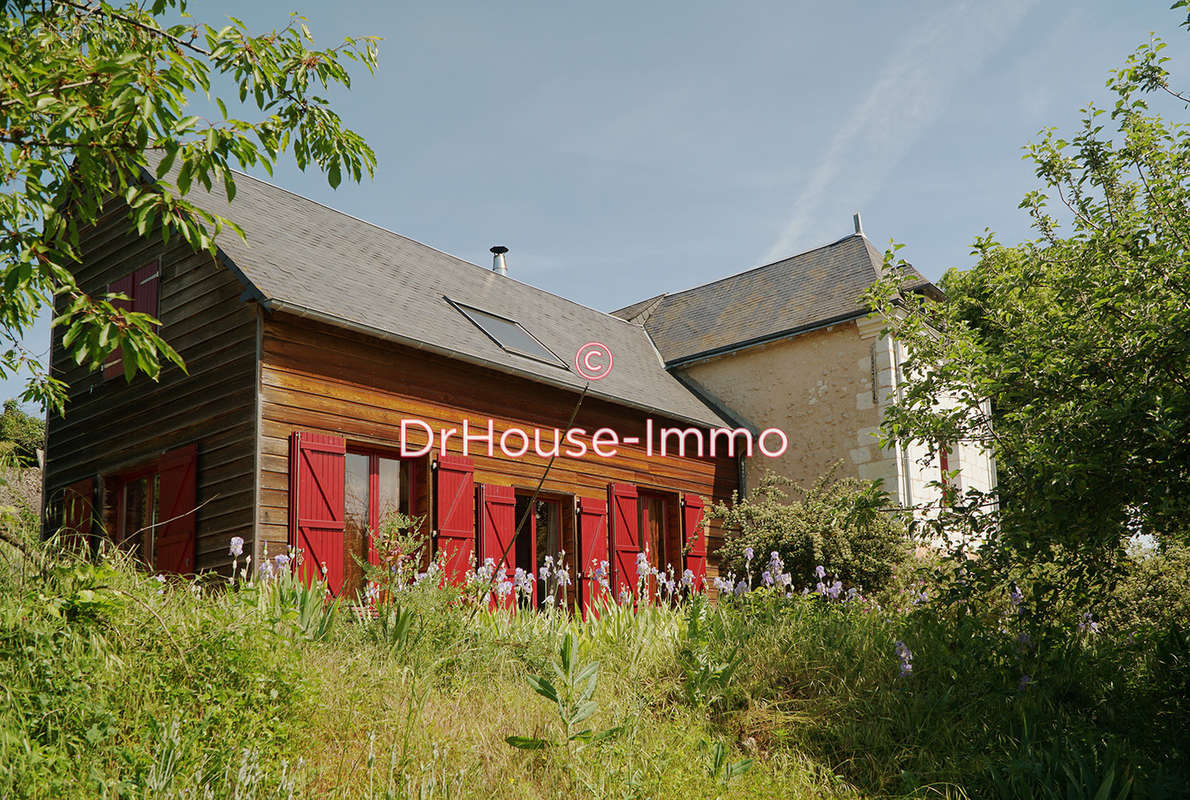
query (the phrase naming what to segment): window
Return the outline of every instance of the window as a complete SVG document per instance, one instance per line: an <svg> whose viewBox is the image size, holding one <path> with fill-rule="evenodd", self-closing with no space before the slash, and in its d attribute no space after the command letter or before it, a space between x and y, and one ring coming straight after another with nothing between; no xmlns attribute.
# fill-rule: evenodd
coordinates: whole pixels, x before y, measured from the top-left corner
<svg viewBox="0 0 1190 800"><path fill-rule="evenodd" d="M109 511L108 528L113 543L149 566L155 565L152 533L158 518L158 502L159 478L155 464L110 478L105 483L105 508Z"/></svg>
<svg viewBox="0 0 1190 800"><path fill-rule="evenodd" d="M565 363L517 322L494 314L461 304L447 298L448 301L503 349L509 352L557 366L566 369Z"/></svg>
<svg viewBox="0 0 1190 800"><path fill-rule="evenodd" d="M166 453L157 459L119 473L104 476L102 524L114 545L130 553L154 571L187 575L195 571L195 540L197 509L197 446L189 445Z"/></svg>
<svg viewBox="0 0 1190 800"><path fill-rule="evenodd" d="M352 599L363 591L366 583L363 564L377 564L375 545L385 519L395 512L408 515L412 507L413 461L399 459L373 452L348 451L346 455L344 481L343 591L339 594Z"/></svg>
<svg viewBox="0 0 1190 800"><path fill-rule="evenodd" d="M108 285L108 292L126 295L130 300L117 300L112 303L116 308L150 315L156 317L158 313L158 290L160 277L159 260L154 261ZM123 373L122 354L119 349L110 354L104 365L104 379L118 378Z"/></svg>
<svg viewBox="0 0 1190 800"><path fill-rule="evenodd" d="M536 605L540 608L561 603L564 608L573 607L577 582L577 564L573 514L566 514L563 509L573 510L573 498L558 496L538 496L533 514L529 515L523 535L517 539L516 565L532 572L537 580ZM517 495L516 518L517 524L528 507L531 495ZM565 564L569 580L560 586L556 574L559 564ZM551 560L548 570L544 570L547 557ZM543 574L549 576L543 581Z"/></svg>
<svg viewBox="0 0 1190 800"><path fill-rule="evenodd" d="M639 528L642 548L651 567L663 572L668 571L672 566L676 578L680 578L683 568L677 500L676 496L666 493L640 490L638 497ZM657 588L655 579L650 577L648 589L651 595L656 597Z"/></svg>
<svg viewBox="0 0 1190 800"><path fill-rule="evenodd" d="M959 488L957 484L956 476L952 476L951 458L954 452L951 446L946 443L940 443L938 449L938 455L940 470L941 500L943 505L954 505L957 500Z"/></svg>

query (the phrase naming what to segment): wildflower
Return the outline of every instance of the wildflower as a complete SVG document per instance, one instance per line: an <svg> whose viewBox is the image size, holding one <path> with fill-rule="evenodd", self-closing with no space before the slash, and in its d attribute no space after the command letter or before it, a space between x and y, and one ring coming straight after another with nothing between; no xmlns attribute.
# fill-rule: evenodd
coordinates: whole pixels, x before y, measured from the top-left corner
<svg viewBox="0 0 1190 800"><path fill-rule="evenodd" d="M646 553L642 552L638 552L636 559L636 564L638 573L647 572L649 567L649 565Z"/></svg>
<svg viewBox="0 0 1190 800"><path fill-rule="evenodd" d="M837 600L838 599L843 587L841 581L837 580L832 583L832 584L827 590L827 594L833 599Z"/></svg>
<svg viewBox="0 0 1190 800"><path fill-rule="evenodd" d="M749 586L747 582L741 579L736 585L734 589L735 594L740 595L746 594L749 590Z"/></svg>
<svg viewBox="0 0 1190 800"><path fill-rule="evenodd" d="M369 582L365 594L366 600L370 603L374 602L380 594L380 586L374 582Z"/></svg>
<svg viewBox="0 0 1190 800"><path fill-rule="evenodd" d="M165 583L167 578L162 574L158 574L154 576L154 579L160 583Z"/></svg>
<svg viewBox="0 0 1190 800"><path fill-rule="evenodd" d="M816 585L816 590L818 594L825 595L827 592L827 588L825 584L820 580Z"/></svg>
<svg viewBox="0 0 1190 800"><path fill-rule="evenodd" d="M774 579L771 573L767 569L761 574L762 581L765 586L772 586L774 583Z"/></svg>
<svg viewBox="0 0 1190 800"><path fill-rule="evenodd" d="M792 575L789 573L781 573L778 577L778 583L782 586L787 588L791 587L792 581Z"/></svg>
<svg viewBox="0 0 1190 800"><path fill-rule="evenodd" d="M733 585L731 581L718 576L714 579L713 584L716 590L721 593L728 593L732 591Z"/></svg>
<svg viewBox="0 0 1190 800"><path fill-rule="evenodd" d="M239 536L233 536L230 540L229 556L237 557L241 556L243 552L244 539Z"/></svg>
<svg viewBox="0 0 1190 800"><path fill-rule="evenodd" d="M900 662L899 678L905 678L912 674L913 667L912 662L913 655L911 650L901 641L897 641L895 647L895 652Z"/></svg>
<svg viewBox="0 0 1190 800"><path fill-rule="evenodd" d="M681 581L682 585L688 589L693 588L695 576L691 569L688 568L684 570Z"/></svg>
<svg viewBox="0 0 1190 800"><path fill-rule="evenodd" d="M855 600L859 595L858 589L856 587L852 587L847 590L845 600L850 601Z"/></svg>
<svg viewBox="0 0 1190 800"><path fill-rule="evenodd" d="M632 599L632 593L629 587L625 586L620 590L619 597L619 603L622 605L627 605L631 603Z"/></svg>
<svg viewBox="0 0 1190 800"><path fill-rule="evenodd" d="M826 574L826 571L823 565L818 565L815 569L815 574L820 580L825 578Z"/></svg>
<svg viewBox="0 0 1190 800"><path fill-rule="evenodd" d="M1015 584L1012 587L1010 594L1010 600L1014 608L1019 608L1024 599L1024 595Z"/></svg>
<svg viewBox="0 0 1190 800"><path fill-rule="evenodd" d="M279 554L275 556L273 560L278 571L284 570L289 567L291 560L289 556L285 554Z"/></svg>
<svg viewBox="0 0 1190 800"><path fill-rule="evenodd" d="M1019 683L1018 690L1023 691L1028 687L1034 683L1034 682L1030 675L1024 674L1021 678Z"/></svg>
<svg viewBox="0 0 1190 800"><path fill-rule="evenodd" d="M748 562L752 562L754 555L754 549L750 546L745 548L744 553L745 560Z"/></svg>
<svg viewBox="0 0 1190 800"><path fill-rule="evenodd" d="M1099 623L1094 620L1092 613L1088 611L1083 614L1077 627L1078 633L1084 633L1088 632L1094 634L1098 632L1099 628Z"/></svg>
<svg viewBox="0 0 1190 800"><path fill-rule="evenodd" d="M497 583L496 588L497 596L502 599L507 597L513 589L513 584L506 579L503 579Z"/></svg>
<svg viewBox="0 0 1190 800"><path fill-rule="evenodd" d="M924 587L918 594L914 595L913 600L913 605L923 604L928 601L928 595L927 591Z"/></svg>

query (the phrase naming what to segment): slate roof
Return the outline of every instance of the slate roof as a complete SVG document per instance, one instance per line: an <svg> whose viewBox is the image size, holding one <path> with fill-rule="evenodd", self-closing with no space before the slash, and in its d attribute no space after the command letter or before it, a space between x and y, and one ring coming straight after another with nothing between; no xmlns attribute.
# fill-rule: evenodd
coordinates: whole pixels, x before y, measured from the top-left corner
<svg viewBox="0 0 1190 800"><path fill-rule="evenodd" d="M245 230L246 242L230 231L219 234L218 246L249 289L266 307L311 313L383 337L553 385L580 391L586 382L572 370L575 352L592 340L604 343L614 356L614 368L605 379L591 383L589 395L688 422L719 426L726 423L665 370L662 360L642 327L468 262L247 175L236 175L236 196L230 205L219 189L206 194L199 185L186 198L199 207L234 220ZM569 370L504 351L444 298L515 320L569 365Z"/></svg>
<svg viewBox="0 0 1190 800"><path fill-rule="evenodd" d="M668 365L795 333L834 320L840 320L868 313L861 302L862 293L876 280L883 266L883 257L862 234L855 234L819 248L684 291L642 301L611 313L643 325ZM917 272L912 270L905 290L937 290Z"/></svg>

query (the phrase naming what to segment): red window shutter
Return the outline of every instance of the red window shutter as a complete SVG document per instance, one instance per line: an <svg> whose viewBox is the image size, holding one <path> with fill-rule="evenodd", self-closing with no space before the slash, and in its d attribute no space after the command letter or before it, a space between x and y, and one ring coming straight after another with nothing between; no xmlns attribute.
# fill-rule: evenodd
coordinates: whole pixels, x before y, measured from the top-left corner
<svg viewBox="0 0 1190 800"><path fill-rule="evenodd" d="M119 293L127 296L130 300L116 300L112 303L115 308L123 310L132 310L135 293L134 275L128 275L108 285L108 293ZM103 374L105 379L117 378L123 373L122 352L119 348L110 354L104 364Z"/></svg>
<svg viewBox="0 0 1190 800"><path fill-rule="evenodd" d="M89 552L94 510L94 479L88 478L69 485L63 492L62 537L65 545Z"/></svg>
<svg viewBox="0 0 1190 800"><path fill-rule="evenodd" d="M325 580L331 593L337 596L342 589L344 573L345 439L334 435L310 432L296 432L291 435L290 458L290 542L299 552L298 576L308 584L319 578Z"/></svg>
<svg viewBox="0 0 1190 800"><path fill-rule="evenodd" d="M607 502L601 499L581 498L579 506L579 536L580 562L578 566L582 608L584 612L594 611L606 594L599 580L593 577L604 561L608 560Z"/></svg>
<svg viewBox="0 0 1190 800"><path fill-rule="evenodd" d="M137 270L134 274L133 307L134 311L147 314L156 318L158 313L159 262L155 261Z"/></svg>
<svg viewBox="0 0 1190 800"><path fill-rule="evenodd" d="M158 523L155 529L154 549L156 570L163 573L190 574L195 572L197 472L197 446L193 444L167 453L159 460Z"/></svg>
<svg viewBox="0 0 1190 800"><path fill-rule="evenodd" d="M491 557L497 566L497 576L502 576L511 581L515 570L516 547L514 541L517 521L515 491L513 487L481 484L478 490L480 501L479 552L476 560L481 563ZM506 607L514 607L513 597L511 593L502 604Z"/></svg>
<svg viewBox="0 0 1190 800"><path fill-rule="evenodd" d="M437 551L446 554L446 567L448 578L455 582L461 582L471 565L475 546L475 497L472 460L467 457L452 455L440 455L435 463L435 542Z"/></svg>
<svg viewBox="0 0 1190 800"><path fill-rule="evenodd" d="M694 494L686 494L683 498L683 528L685 559L685 568L691 570L694 576L694 591L702 591L705 585L707 565L707 532L702 526L704 511L702 498Z"/></svg>
<svg viewBox="0 0 1190 800"><path fill-rule="evenodd" d="M641 550L638 527L638 494L635 486L627 484L611 484L608 489L609 497L609 517L612 554L612 589L617 602L625 588L631 592L636 592L637 576L636 559Z"/></svg>

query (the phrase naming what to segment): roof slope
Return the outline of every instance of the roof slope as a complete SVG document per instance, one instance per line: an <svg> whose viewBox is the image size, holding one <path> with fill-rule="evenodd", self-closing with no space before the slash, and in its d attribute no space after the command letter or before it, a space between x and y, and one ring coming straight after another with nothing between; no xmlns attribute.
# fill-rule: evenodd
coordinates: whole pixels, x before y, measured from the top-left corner
<svg viewBox="0 0 1190 800"><path fill-rule="evenodd" d="M668 365L750 343L760 342L829 321L866 313L860 296L879 277L884 258L862 234L855 234L814 250L674 294L667 294L641 321ZM626 319L640 318L642 309L656 298L612 312ZM912 272L910 289L930 285L916 271Z"/></svg>
<svg viewBox="0 0 1190 800"><path fill-rule="evenodd" d="M505 351L447 302L446 298L515 320L570 366L579 347L594 340L604 343L614 356L614 368L605 379L591 383L589 395L682 420L718 426L725 422L667 372L643 327L584 306L455 257L247 175L237 175L235 200L229 204L221 190L204 193L200 185L186 198L203 209L232 219L243 228L247 241L228 231L218 236L219 247L268 307L307 311L382 336L550 384L581 390L586 381L572 371Z"/></svg>

